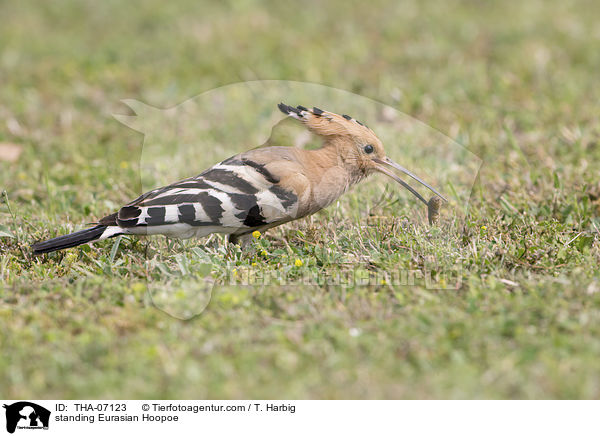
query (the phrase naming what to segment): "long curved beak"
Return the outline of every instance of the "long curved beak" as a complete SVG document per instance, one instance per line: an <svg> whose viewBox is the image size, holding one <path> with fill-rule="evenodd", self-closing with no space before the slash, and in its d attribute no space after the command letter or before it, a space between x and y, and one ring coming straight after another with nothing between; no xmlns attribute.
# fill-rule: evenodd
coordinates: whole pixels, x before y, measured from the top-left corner
<svg viewBox="0 0 600 436"><path fill-rule="evenodd" d="M425 204L428 205L428 203L418 192L392 172L387 169L388 167L396 169L412 178L430 190L442 199L447 202L446 198L434 188L425 182L408 170L386 157L385 159L374 158L373 161L377 164L375 168L380 172L390 177L410 191L414 195Z"/></svg>

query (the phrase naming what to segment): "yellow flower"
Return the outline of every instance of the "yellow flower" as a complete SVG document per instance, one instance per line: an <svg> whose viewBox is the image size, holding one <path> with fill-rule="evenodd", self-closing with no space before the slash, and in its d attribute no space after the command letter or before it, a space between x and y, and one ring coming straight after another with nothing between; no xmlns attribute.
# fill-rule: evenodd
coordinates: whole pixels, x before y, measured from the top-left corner
<svg viewBox="0 0 600 436"><path fill-rule="evenodd" d="M261 236L261 235L260 231L254 231L253 233L252 231L252 235L255 239L259 239Z"/></svg>
<svg viewBox="0 0 600 436"><path fill-rule="evenodd" d="M129 167L129 163L126 161L121 161L120 164L120 168L123 169L127 169Z"/></svg>
<svg viewBox="0 0 600 436"><path fill-rule="evenodd" d="M381 279L380 284L382 285L386 285L387 283L385 279Z"/></svg>
<svg viewBox="0 0 600 436"><path fill-rule="evenodd" d="M297 267L301 267L303 265L303 261L300 259L296 259L295 262L295 266Z"/></svg>
<svg viewBox="0 0 600 436"><path fill-rule="evenodd" d="M257 263L256 262L252 262L251 265L252 267L256 267L257 265Z"/></svg>
<svg viewBox="0 0 600 436"><path fill-rule="evenodd" d="M484 224L482 227L481 225L481 230L483 230L483 231L487 230L487 228Z"/></svg>
<svg viewBox="0 0 600 436"><path fill-rule="evenodd" d="M267 256L267 254L268 254L266 250L263 250L260 252L261 256Z"/></svg>
<svg viewBox="0 0 600 436"><path fill-rule="evenodd" d="M238 275L238 273L237 269L234 269L233 271L233 275L234 277Z"/></svg>

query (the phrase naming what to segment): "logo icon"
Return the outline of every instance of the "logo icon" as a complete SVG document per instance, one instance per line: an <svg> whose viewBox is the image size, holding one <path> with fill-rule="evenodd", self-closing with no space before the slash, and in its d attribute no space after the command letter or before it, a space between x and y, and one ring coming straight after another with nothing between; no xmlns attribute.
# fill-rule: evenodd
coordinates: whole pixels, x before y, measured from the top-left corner
<svg viewBox="0 0 600 436"><path fill-rule="evenodd" d="M21 401L8 405L2 405L6 410L6 428L9 433L14 433L16 429L48 429L50 416L51 412L45 408L34 403L25 401Z"/></svg>

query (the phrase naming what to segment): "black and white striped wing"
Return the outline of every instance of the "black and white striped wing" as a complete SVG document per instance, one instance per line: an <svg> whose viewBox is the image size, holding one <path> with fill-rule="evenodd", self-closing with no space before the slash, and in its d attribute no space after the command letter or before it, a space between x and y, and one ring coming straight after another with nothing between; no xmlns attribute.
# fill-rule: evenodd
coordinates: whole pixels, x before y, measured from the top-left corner
<svg viewBox="0 0 600 436"><path fill-rule="evenodd" d="M137 234L164 234L184 238L218 232L240 235L254 230L273 226L295 218L298 200L297 195L277 185L278 180L260 164L248 159L233 157L216 165L197 176L146 193L120 209L116 215L116 224L128 233Z"/></svg>

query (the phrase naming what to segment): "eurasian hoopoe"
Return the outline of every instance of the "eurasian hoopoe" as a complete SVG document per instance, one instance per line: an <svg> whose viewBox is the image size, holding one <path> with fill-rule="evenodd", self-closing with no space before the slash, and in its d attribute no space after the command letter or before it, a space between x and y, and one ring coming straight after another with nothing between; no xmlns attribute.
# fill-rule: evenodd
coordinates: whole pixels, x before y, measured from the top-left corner
<svg viewBox="0 0 600 436"><path fill-rule="evenodd" d="M310 215L330 205L352 186L374 172L382 172L406 188L427 206L427 201L415 190L389 169L396 169L416 180L442 198L440 193L409 171L386 157L382 143L370 128L347 115L341 115L315 108L310 110L302 106L292 107L282 103L277 106L283 113L301 121L309 130L324 138L323 146L313 151L294 147L273 146L254 149L231 157L195 176L145 193L116 212L99 220L94 227L34 244L32 248L35 254L46 253L120 235L148 235L159 234L180 238L201 237L214 233L228 234L230 242L236 242L242 237Z"/></svg>

